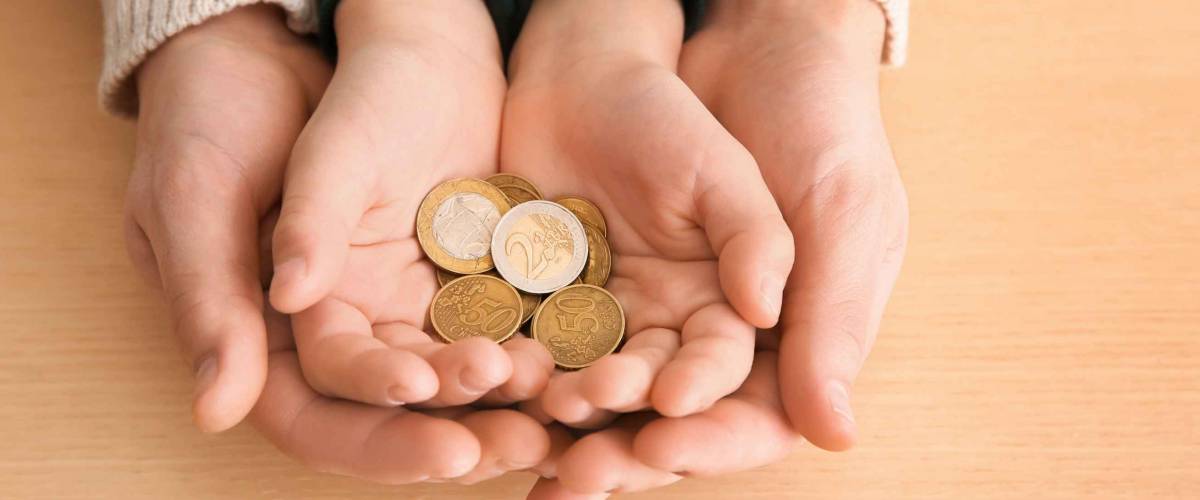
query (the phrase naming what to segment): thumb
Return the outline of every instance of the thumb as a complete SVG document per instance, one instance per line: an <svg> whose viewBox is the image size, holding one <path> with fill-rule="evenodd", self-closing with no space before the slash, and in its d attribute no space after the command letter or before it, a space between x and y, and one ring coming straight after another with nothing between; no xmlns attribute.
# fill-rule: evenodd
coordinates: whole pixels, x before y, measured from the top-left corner
<svg viewBox="0 0 1200 500"><path fill-rule="evenodd" d="M696 187L699 217L718 259L720 283L730 303L747 322L759 328L769 328L776 324L780 313L784 286L793 263L794 253L793 241L779 209L765 183L752 156L738 143L731 138L726 146L713 146L701 167L703 184Z"/></svg>
<svg viewBox="0 0 1200 500"><path fill-rule="evenodd" d="M834 174L830 179L818 184L789 218L796 236L799 254L785 301L780 349L780 384L785 408L791 421L805 438L820 447L835 451L850 448L856 439L856 424L850 404L850 390L870 350L892 287L899 272L904 232L895 232L886 221L889 211L902 213L886 205L879 193L855 175Z"/></svg>
<svg viewBox="0 0 1200 500"><path fill-rule="evenodd" d="M227 196L221 190L205 184L202 176L184 175L186 182L167 182L176 193L164 193L144 228L159 265L159 272L175 330L193 367L196 379L193 414L196 425L203 431L216 432L230 428L244 418L252 408L265 382L266 374L266 332L262 312L262 290L257 271L258 263L256 239L257 225L256 212L248 196Z"/></svg>
<svg viewBox="0 0 1200 500"><path fill-rule="evenodd" d="M306 309L330 293L340 278L349 254L352 231L368 207L369 186L373 177L370 173L356 170L364 169L363 164L350 157L350 152L365 150L364 145L358 144L333 130L323 134L320 121L322 112L319 108L310 125L298 140L287 172L279 217L273 237L274 276L270 288L270 302L278 310L285 313L294 313Z"/></svg>

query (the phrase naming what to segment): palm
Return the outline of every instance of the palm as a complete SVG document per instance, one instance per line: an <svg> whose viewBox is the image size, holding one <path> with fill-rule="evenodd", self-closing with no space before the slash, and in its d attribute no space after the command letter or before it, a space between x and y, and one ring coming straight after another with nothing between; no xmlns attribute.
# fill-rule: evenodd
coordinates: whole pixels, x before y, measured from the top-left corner
<svg viewBox="0 0 1200 500"><path fill-rule="evenodd" d="M717 259L700 208L708 151L697 151L697 145L726 150L736 146L676 76L662 67L610 68L599 63L545 86L510 89L506 109L502 169L527 177L541 187L547 196L579 195L594 201L605 214L615 265L608 286L626 310L628 341L622 351L584 370L557 376L544 396L544 409L560 421L580 424L596 418L598 409L632 411L652 405L667 414L686 414L703 408L738 386L749 371L754 328L738 317L722 295ZM724 357L708 357L709 348L731 347Z"/></svg>

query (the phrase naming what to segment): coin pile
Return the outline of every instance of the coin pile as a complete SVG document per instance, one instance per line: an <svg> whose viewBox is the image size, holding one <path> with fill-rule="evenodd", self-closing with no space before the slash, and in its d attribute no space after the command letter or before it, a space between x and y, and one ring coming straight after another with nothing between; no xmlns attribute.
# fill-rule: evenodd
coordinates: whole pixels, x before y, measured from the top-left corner
<svg viewBox="0 0 1200 500"><path fill-rule="evenodd" d="M623 336L626 321L620 304L604 287L609 277L613 256L606 238L607 226L598 206L580 197L565 197L547 202L532 182L512 174L496 174L484 180L456 179L439 184L426 196L419 207L416 226L419 244L436 267L440 290L435 294L429 315L435 331L448 343L478 335L501 343L528 325L527 334L545 346L560 367L574 369L587 366L615 350Z"/></svg>

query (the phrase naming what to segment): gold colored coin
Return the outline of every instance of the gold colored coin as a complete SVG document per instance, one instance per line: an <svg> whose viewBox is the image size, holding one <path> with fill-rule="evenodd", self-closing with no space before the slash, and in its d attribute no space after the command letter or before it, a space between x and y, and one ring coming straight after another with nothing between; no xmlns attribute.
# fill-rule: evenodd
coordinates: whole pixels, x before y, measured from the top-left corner
<svg viewBox="0 0 1200 500"><path fill-rule="evenodd" d="M593 203L581 197L573 196L559 198L555 202L563 206L573 213L585 225L590 225L598 229L603 236L607 237L607 227L606 222L599 208Z"/></svg>
<svg viewBox="0 0 1200 500"><path fill-rule="evenodd" d="M588 260L579 278L582 283L602 287L607 283L611 272L612 258L611 248L603 235L598 228L585 224L584 229L588 244Z"/></svg>
<svg viewBox="0 0 1200 500"><path fill-rule="evenodd" d="M435 294L430 313L431 322L436 332L448 343L472 337L484 337L501 343L515 333L521 324L522 304L520 296L512 286L498 278L485 275L468 275L453 280Z"/></svg>
<svg viewBox="0 0 1200 500"><path fill-rule="evenodd" d="M438 283L440 287L444 287L450 282L462 276L445 270L440 268L435 267L436 278Z"/></svg>
<svg viewBox="0 0 1200 500"><path fill-rule="evenodd" d="M477 274L493 268L494 264L490 253L492 234L501 217L512 207L505 194L493 185L476 179L453 179L438 185L426 196L419 207L416 224L418 240L423 251L440 268L458 274Z"/></svg>
<svg viewBox="0 0 1200 500"><path fill-rule="evenodd" d="M622 338L625 326L624 312L617 300L606 290L596 286L583 284L565 287L544 299L533 319L531 328L533 338L548 348L557 366L570 369L582 368L590 365L616 349Z"/></svg>
<svg viewBox="0 0 1200 500"><path fill-rule="evenodd" d="M542 296L519 291L518 292L521 298L522 308L522 313L521 324L528 322L535 314L542 301Z"/></svg>
<svg viewBox="0 0 1200 500"><path fill-rule="evenodd" d="M501 173L493 175L487 178L486 181L494 185L502 191L512 201L514 205L530 201L542 199L541 192L533 183L522 177L512 174Z"/></svg>

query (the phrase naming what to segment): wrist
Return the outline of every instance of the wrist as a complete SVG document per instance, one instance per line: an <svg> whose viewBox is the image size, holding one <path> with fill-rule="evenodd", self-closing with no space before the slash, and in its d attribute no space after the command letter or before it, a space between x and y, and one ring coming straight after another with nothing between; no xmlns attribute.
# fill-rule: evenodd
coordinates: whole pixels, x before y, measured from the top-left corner
<svg viewBox="0 0 1200 500"><path fill-rule="evenodd" d="M407 50L419 50L446 58L465 57L478 62L499 67L501 59L497 36L493 25L483 3L478 0L445 0L415 4L397 2L393 0L342 0L337 7L334 18L339 53L343 56L351 55L358 50L374 48L401 47Z"/></svg>
<svg viewBox="0 0 1200 500"><path fill-rule="evenodd" d="M877 66L882 51L886 26L885 16L877 2L870 0L746 0L730 1L714 1L706 19L706 29L734 34L741 43L756 43L803 37L807 43L818 43L835 52L862 60L872 66Z"/></svg>
<svg viewBox="0 0 1200 500"><path fill-rule="evenodd" d="M557 72L580 65L582 61L598 59L615 59L638 63L650 63L674 69L677 63L683 36L683 13L678 0L543 0L535 2L511 56L510 74Z"/></svg>

